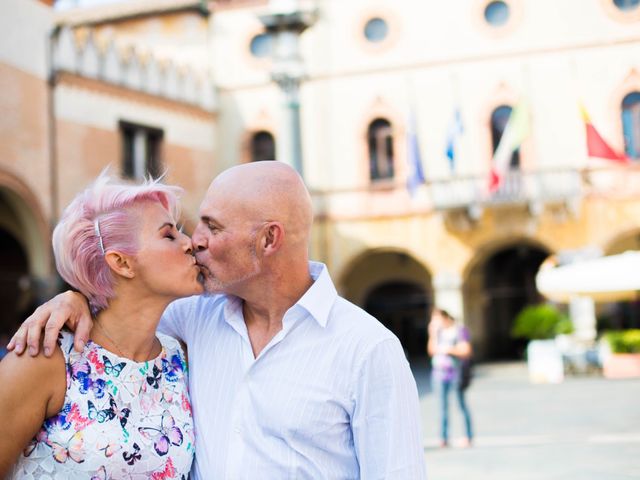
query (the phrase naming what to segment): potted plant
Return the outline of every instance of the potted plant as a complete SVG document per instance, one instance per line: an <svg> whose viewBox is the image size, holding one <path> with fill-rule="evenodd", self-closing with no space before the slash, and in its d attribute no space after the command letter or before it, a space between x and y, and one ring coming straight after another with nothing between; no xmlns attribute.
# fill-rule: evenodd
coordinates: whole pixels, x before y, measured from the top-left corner
<svg viewBox="0 0 640 480"><path fill-rule="evenodd" d="M630 330L612 331L604 333L604 339L609 348L611 353L604 358L603 367L603 373L606 378L631 378L640 377L640 329L628 329Z"/></svg>
<svg viewBox="0 0 640 480"><path fill-rule="evenodd" d="M570 334L573 330L573 325L567 316L560 311L554 306L549 304L539 304L525 307L516 317L511 333L513 337L529 339L527 349L527 359L530 381L534 383L560 383L564 377L564 368L562 355L555 341L556 336L562 334Z"/></svg>

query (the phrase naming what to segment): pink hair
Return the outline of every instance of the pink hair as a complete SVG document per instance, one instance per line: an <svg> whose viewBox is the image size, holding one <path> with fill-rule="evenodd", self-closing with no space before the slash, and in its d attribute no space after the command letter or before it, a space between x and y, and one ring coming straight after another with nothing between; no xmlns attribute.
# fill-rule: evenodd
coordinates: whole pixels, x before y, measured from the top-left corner
<svg viewBox="0 0 640 480"><path fill-rule="evenodd" d="M161 184L158 180L149 179L141 184L126 184L111 177L104 171L86 190L77 195L65 210L60 221L53 231L53 248L57 269L63 279L87 297L91 309L94 314L107 307L108 302L114 295L114 285L115 279L104 257L104 251L114 250L128 255L136 255L139 249L137 234L140 222L135 206L142 202L158 202L177 219L179 212L178 196L183 192L180 187Z"/></svg>

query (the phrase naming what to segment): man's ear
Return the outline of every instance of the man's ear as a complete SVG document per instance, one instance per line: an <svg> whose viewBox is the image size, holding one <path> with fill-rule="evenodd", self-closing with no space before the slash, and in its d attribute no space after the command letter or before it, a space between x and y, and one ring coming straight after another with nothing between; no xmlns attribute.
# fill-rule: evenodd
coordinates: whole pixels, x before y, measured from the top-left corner
<svg viewBox="0 0 640 480"><path fill-rule="evenodd" d="M135 273L133 267L131 259L129 256L116 251L107 251L105 255L105 259L110 268L116 275L131 279L135 277Z"/></svg>
<svg viewBox="0 0 640 480"><path fill-rule="evenodd" d="M270 222L264 227L261 245L263 250L263 254L267 256L277 252L283 245L285 235L283 223L278 222Z"/></svg>

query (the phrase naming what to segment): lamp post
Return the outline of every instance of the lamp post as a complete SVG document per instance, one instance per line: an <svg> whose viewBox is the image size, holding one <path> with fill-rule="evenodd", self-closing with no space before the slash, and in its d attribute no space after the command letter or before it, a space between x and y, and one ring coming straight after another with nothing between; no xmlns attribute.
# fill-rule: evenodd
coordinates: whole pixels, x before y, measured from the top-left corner
<svg viewBox="0 0 640 480"><path fill-rule="evenodd" d="M299 51L299 35L316 21L316 10L307 6L302 6L299 0L271 0L267 11L259 17L267 32L271 36L273 48L272 53L273 65L271 75L272 80L278 85L284 94L286 126L283 130L288 141L280 143L285 146L283 158L291 164L302 176L303 172L300 119L300 102L299 95L300 85L305 76L304 67Z"/></svg>

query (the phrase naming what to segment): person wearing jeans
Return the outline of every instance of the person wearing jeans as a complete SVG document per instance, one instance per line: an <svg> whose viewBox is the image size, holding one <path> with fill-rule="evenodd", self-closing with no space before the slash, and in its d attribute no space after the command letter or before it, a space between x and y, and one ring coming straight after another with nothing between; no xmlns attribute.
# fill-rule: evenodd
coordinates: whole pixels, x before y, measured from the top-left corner
<svg viewBox="0 0 640 480"><path fill-rule="evenodd" d="M439 399L441 424L441 439L440 446L445 447L449 445L449 414L448 401L450 391L454 390L464 420L466 436L461 445L466 447L471 446L473 435L472 425L470 412L465 400L465 389L461 382L461 369L462 363L470 358L472 352L468 330L464 327L457 325L453 317L444 310L435 308L432 313L428 328L429 336L427 351L432 358L432 384Z"/></svg>

